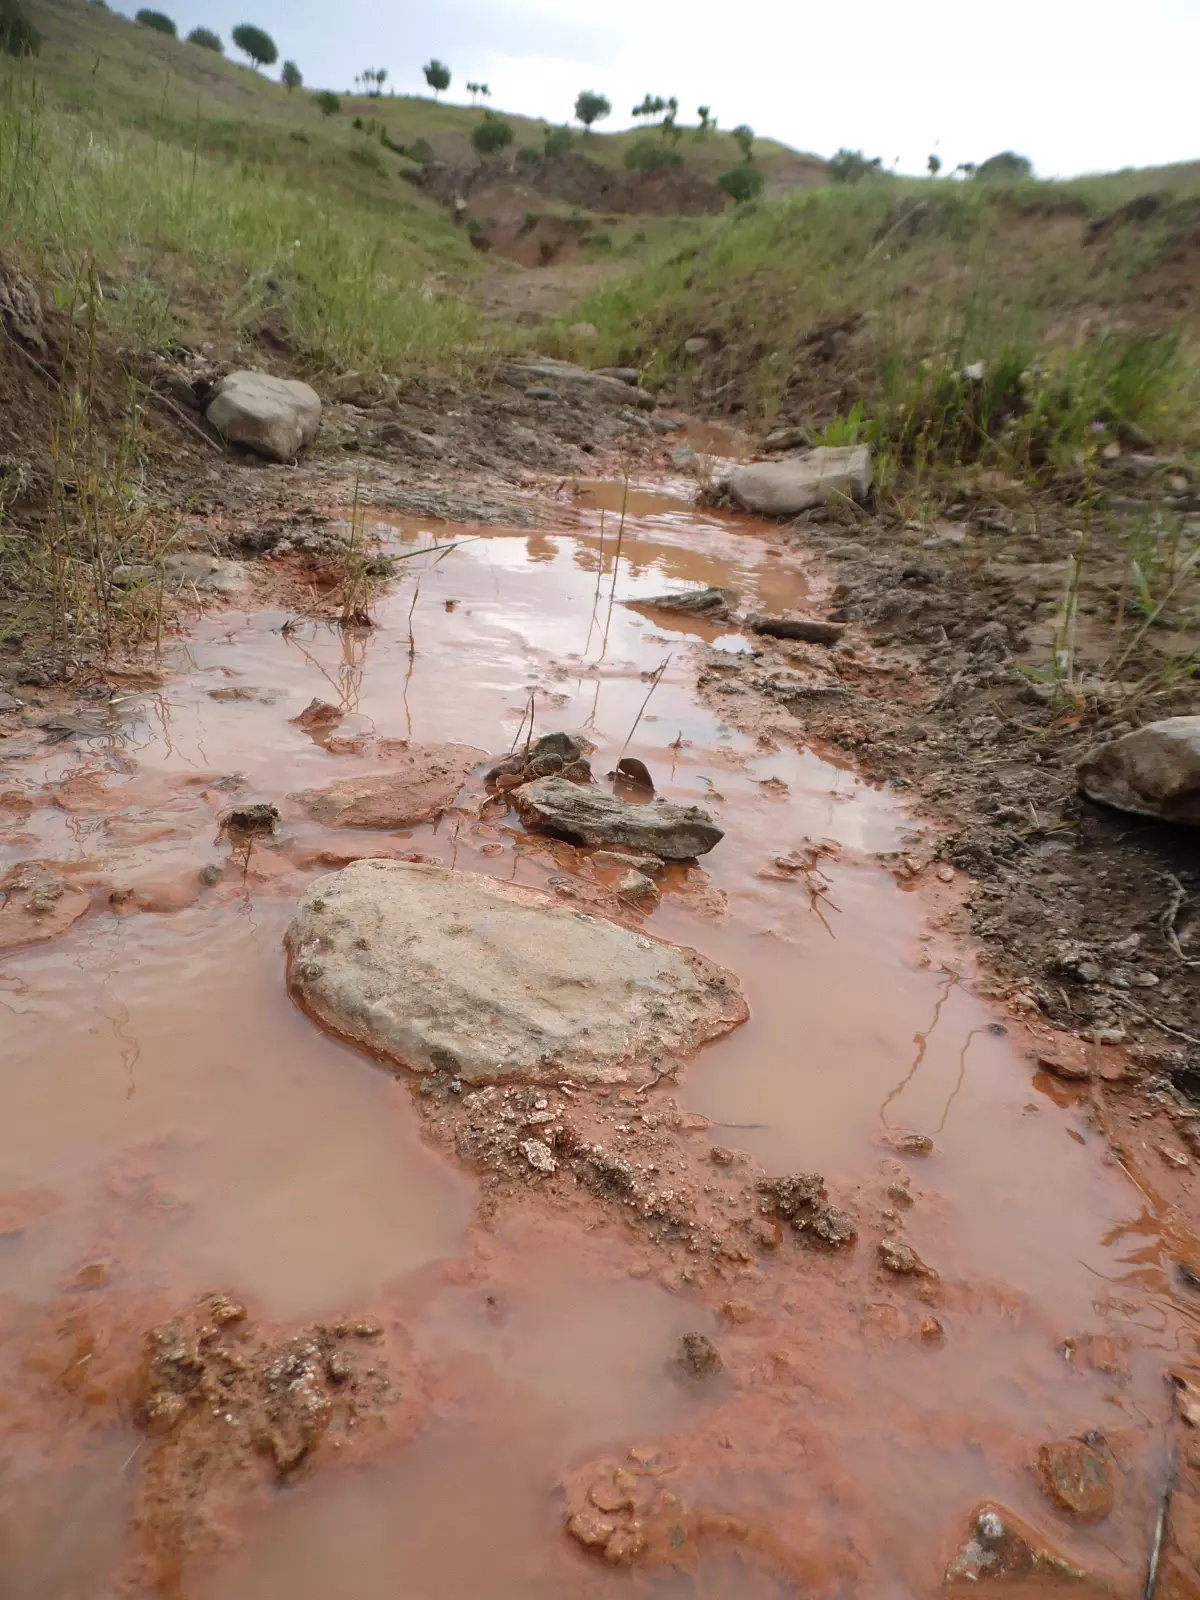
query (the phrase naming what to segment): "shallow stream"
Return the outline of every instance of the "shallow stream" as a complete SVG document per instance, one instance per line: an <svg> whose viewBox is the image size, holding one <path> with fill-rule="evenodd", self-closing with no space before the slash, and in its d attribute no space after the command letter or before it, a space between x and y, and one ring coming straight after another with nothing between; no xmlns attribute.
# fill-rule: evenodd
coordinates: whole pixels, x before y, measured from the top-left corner
<svg viewBox="0 0 1200 1600"><path fill-rule="evenodd" d="M773 529L693 511L664 491L634 498L615 565L617 491L597 485L562 515L562 531L519 534L398 521L386 530L396 552L463 539L452 552L406 560L370 631L350 633L276 612L211 614L165 650L165 685L118 704L105 732L40 749L4 775L35 807L0 835L0 868L31 857L65 862L80 881L115 889L60 939L0 955L0 1549L9 1600L91 1600L116 1592L142 1438L132 1424L43 1428L20 1398L46 1374L48 1319L136 1322L139 1306L221 1288L277 1322L400 1306L416 1352L450 1372L414 1441L366 1466L325 1466L276 1496L217 1561L187 1574L180 1594L214 1600L509 1600L625 1592L738 1600L798 1594L794 1579L720 1553L677 1575L613 1572L563 1538L559 1479L576 1459L647 1437L697 1438L691 1481L714 1507L769 1524L803 1555L807 1594L889 1600L935 1593L974 1505L999 1501L1124 1595L1139 1592L1163 1469L1164 1369L1195 1325L1170 1291L1163 1225L1071 1096L1045 1079L971 991L969 953L948 954L932 902L900 885L879 858L921 839L902 802L814 752L736 731L696 695L696 646L749 650L747 637L625 603L695 584L735 587L748 608L768 611L803 602L806 577ZM379 842L312 823L287 796L356 771L385 770L377 739L448 740L506 751L533 696L537 729L586 729L602 776L628 743L669 799L710 808L727 834L697 872L670 879L649 926L735 970L752 1005L750 1022L702 1052L680 1079L679 1101L770 1171L817 1171L860 1219L860 1243L846 1261L808 1272L803 1257L747 1284L756 1318L731 1325L685 1283L641 1268L638 1240L591 1239L565 1214L498 1224L488 1279L456 1272L477 1198L477 1178L424 1143L409 1086L312 1026L285 992L281 935L322 851ZM466 803L404 844L455 867L545 886L564 864L507 816ZM1117 1510L1096 1528L1075 1524L1043 1499L1032 1465L1040 1442L1099 1430L1118 1461ZM903 1235L940 1274L940 1344L914 1337L928 1306L879 1271L872 1252L886 1187L907 1172L915 1199ZM217 835L213 782L235 774L283 813L284 847L237 858ZM704 1329L752 1374L735 1403L683 1390L663 1376L664 1355L687 1329ZM773 860L816 846L827 887L819 904ZM345 710L332 741L290 723L314 696ZM1064 1340L1112 1336L1110 1370L1064 1359ZM931 1135L932 1155L898 1158L885 1141L894 1128ZM639 720L651 672L670 659Z"/></svg>

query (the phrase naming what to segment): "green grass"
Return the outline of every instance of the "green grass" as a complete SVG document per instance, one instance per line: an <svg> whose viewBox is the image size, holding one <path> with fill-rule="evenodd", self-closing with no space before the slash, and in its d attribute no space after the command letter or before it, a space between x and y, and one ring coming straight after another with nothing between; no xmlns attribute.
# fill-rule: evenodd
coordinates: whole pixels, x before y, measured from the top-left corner
<svg viewBox="0 0 1200 1600"><path fill-rule="evenodd" d="M1182 235L1191 238L1193 275L1200 264L1200 172L1193 168L1056 185L1031 182L1007 189L980 184L879 179L848 188L827 187L694 225L690 239L665 242L642 267L598 289L563 322L586 318L599 328L596 364L641 364L654 382L671 383L684 404L741 409L754 423L797 422L816 432L859 408L860 431L906 467L924 460L994 461L1034 471L1071 466L1100 423L1133 423L1165 444L1193 448L1200 438L1200 323L1195 296L1185 310L1158 290ZM1170 194L1157 216L1089 235L1089 224L1148 189ZM710 353L689 357L684 342L699 332L710 336ZM982 362L981 381L963 374Z"/></svg>

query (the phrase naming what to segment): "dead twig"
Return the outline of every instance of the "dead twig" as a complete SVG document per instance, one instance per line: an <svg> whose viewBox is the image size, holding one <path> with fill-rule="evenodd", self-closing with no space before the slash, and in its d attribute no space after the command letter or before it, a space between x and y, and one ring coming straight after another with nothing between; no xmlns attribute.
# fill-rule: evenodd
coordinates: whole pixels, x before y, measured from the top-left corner
<svg viewBox="0 0 1200 1600"><path fill-rule="evenodd" d="M1128 996L1118 991L1105 990L1111 999L1133 1011L1137 1015L1162 1031L1195 1046L1200 1046L1200 1040L1193 1036L1164 1022L1133 1002Z"/></svg>
<svg viewBox="0 0 1200 1600"><path fill-rule="evenodd" d="M1187 893L1174 874L1164 874L1164 878L1171 888L1171 896L1160 918L1160 927L1164 937L1175 955L1182 965L1189 968L1200 968L1200 959L1187 958L1182 950L1176 929L1176 920L1187 899Z"/></svg>
<svg viewBox="0 0 1200 1600"><path fill-rule="evenodd" d="M1176 1482L1176 1458L1172 1449L1168 1456L1167 1471L1160 1497L1151 1546L1146 1579L1142 1592L1142 1600L1154 1600L1156 1590L1161 1557L1167 1533L1170 1505Z"/></svg>
<svg viewBox="0 0 1200 1600"><path fill-rule="evenodd" d="M621 749L620 756L624 756L640 722L651 697L661 681L666 669L670 663L672 657L669 653L654 674L650 688L635 718L624 744Z"/></svg>

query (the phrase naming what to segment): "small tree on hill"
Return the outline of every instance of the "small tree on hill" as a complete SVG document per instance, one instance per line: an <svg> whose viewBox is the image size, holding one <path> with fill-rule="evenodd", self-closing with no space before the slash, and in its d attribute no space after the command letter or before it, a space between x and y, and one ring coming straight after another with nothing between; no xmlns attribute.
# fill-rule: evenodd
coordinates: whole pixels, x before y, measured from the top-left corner
<svg viewBox="0 0 1200 1600"><path fill-rule="evenodd" d="M748 124L742 124L732 129L732 136L742 152L743 160L748 163L753 160L753 148L755 136L754 130Z"/></svg>
<svg viewBox="0 0 1200 1600"><path fill-rule="evenodd" d="M39 53L43 38L40 32L26 16L16 0L0 0L0 51L14 57L35 56Z"/></svg>
<svg viewBox="0 0 1200 1600"><path fill-rule="evenodd" d="M422 69L427 83L434 90L435 101L443 90L448 89L451 83L451 74L449 68L442 62L436 58L432 58Z"/></svg>
<svg viewBox="0 0 1200 1600"><path fill-rule="evenodd" d="M940 172L942 165L942 159L935 153L929 155L927 162L927 169L931 178L936 178Z"/></svg>
<svg viewBox="0 0 1200 1600"><path fill-rule="evenodd" d="M660 126L660 132L663 138L670 140L673 144L678 142L681 133L677 126L677 117L679 106L678 97L672 96L666 102L664 118Z"/></svg>
<svg viewBox="0 0 1200 1600"><path fill-rule="evenodd" d="M646 94L640 104L632 109L632 115L639 119L650 119L663 114L667 108L667 102L663 100L661 96L653 96Z"/></svg>
<svg viewBox="0 0 1200 1600"><path fill-rule="evenodd" d="M699 124L696 130L696 138L702 138L716 129L716 119L712 115L710 106L701 104L698 108Z"/></svg>
<svg viewBox="0 0 1200 1600"><path fill-rule="evenodd" d="M187 42L223 55L223 43L219 35L209 29L202 27L196 27L187 37Z"/></svg>
<svg viewBox="0 0 1200 1600"><path fill-rule="evenodd" d="M574 112L575 117L589 132L594 123L611 115L612 105L607 97L594 91L586 90L577 95Z"/></svg>
<svg viewBox="0 0 1200 1600"><path fill-rule="evenodd" d="M232 29L232 40L236 47L249 57L256 70L262 66L272 65L278 58L278 51L275 42L263 29L251 24L241 24Z"/></svg>
<svg viewBox="0 0 1200 1600"><path fill-rule="evenodd" d="M281 71L281 81L290 93L302 85L303 81L300 70L295 62L290 60L283 63Z"/></svg>
<svg viewBox="0 0 1200 1600"><path fill-rule="evenodd" d="M170 17L161 12L145 8L137 11L134 18L137 23L173 37L177 37L177 30L176 25Z"/></svg>
<svg viewBox="0 0 1200 1600"><path fill-rule="evenodd" d="M316 94L315 101L322 115L326 117L331 117L339 113L341 108L341 100L337 94L328 90L323 90Z"/></svg>
<svg viewBox="0 0 1200 1600"><path fill-rule="evenodd" d="M556 128L545 127L544 132L544 153L547 158L565 155L570 152L573 145L573 137L570 130L566 127Z"/></svg>
<svg viewBox="0 0 1200 1600"><path fill-rule="evenodd" d="M744 204L756 198L762 191L765 180L762 171L747 163L729 170L717 178L718 185L739 204Z"/></svg>
<svg viewBox="0 0 1200 1600"><path fill-rule="evenodd" d="M858 182L865 178L879 175L882 170L882 159L878 157L867 159L861 151L852 151L843 146L827 164L827 169L832 182L842 184Z"/></svg>
<svg viewBox="0 0 1200 1600"><path fill-rule="evenodd" d="M472 131L472 143L476 151L482 156L495 154L511 145L514 141L514 130L510 124L489 111L485 111L483 119Z"/></svg>
<svg viewBox="0 0 1200 1600"><path fill-rule="evenodd" d="M972 175L979 180L1006 180L1013 181L1028 178L1033 174L1033 164L1028 158L1011 151L1005 151L991 157L978 166Z"/></svg>

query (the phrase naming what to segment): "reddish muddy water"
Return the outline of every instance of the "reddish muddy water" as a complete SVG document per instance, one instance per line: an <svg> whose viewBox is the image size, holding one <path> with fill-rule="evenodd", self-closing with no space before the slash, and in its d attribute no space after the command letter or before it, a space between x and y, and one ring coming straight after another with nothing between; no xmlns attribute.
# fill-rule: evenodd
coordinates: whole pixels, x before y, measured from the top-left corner
<svg viewBox="0 0 1200 1600"><path fill-rule="evenodd" d="M816 754L737 732L696 696L696 646L746 652L752 641L711 623L625 604L697 583L737 588L749 609L774 610L803 600L806 578L773 529L693 511L657 489L632 496L613 587L619 487L590 485L552 533L465 529L451 554L415 557L377 608L378 628L355 634L273 613L211 615L166 651L166 686L122 701L105 733L40 750L4 775L34 806L0 835L0 864L52 858L97 892L93 910L58 940L0 955L0 1275L0 1591L12 1600L90 1600L117 1593L142 1442L120 1405L54 1428L25 1403L46 1321L65 1300L114 1322L218 1288L279 1323L390 1307L429 1373L429 1405L415 1439L363 1465L325 1464L248 1516L224 1555L187 1573L181 1593L209 1600L449 1600L637 1593L742 1600L801 1594L888 1600L933 1594L977 1503L999 1501L1125 1596L1139 1592L1163 1467L1164 1371L1195 1325L1170 1292L1163 1224L1072 1100L1033 1075L1026 1054L970 992L970 956L949 954L920 895L903 890L877 858L922 836L900 801ZM380 836L321 828L288 795L387 763L377 739L448 740L507 751L533 694L538 729L587 729L602 783L634 726L653 671L670 658L626 751L648 763L664 796L712 809L727 837L702 863L707 894L665 892L649 926L735 970L751 1003L751 1021L704 1051L680 1077L679 1102L771 1172L817 1171L860 1222L859 1246L837 1260L801 1254L745 1275L746 1315L722 1320L721 1300L663 1272L632 1229L583 1229L573 1214L502 1212L463 1270L478 1179L424 1143L409 1085L316 1029L288 1000L280 940L320 851L377 848ZM563 1537L562 1478L578 1461L666 1437L685 1461L689 1498L771 1531L791 1564L716 1549L680 1573L613 1571ZM398 843L460 868L544 886L563 862L504 815L478 819L478 782L451 814ZM1041 1442L1099 1430L1117 1459L1117 1509L1096 1528L1073 1523L1042 1498L1032 1466ZM940 1344L914 1337L929 1306L873 1260L887 1187L904 1178L914 1195L903 1236L939 1274ZM283 813L280 846L237 858L217 836L218 780L235 774ZM691 1390L666 1374L667 1358L684 1331L707 1331L726 1356L726 1386ZM775 856L819 844L832 909L816 916L802 885L770 870ZM315 695L345 710L333 741L289 722ZM396 522L387 531L399 551L448 541L447 528ZM1110 1335L1116 1360L1067 1362L1063 1343ZM931 1135L931 1156L895 1156L889 1128Z"/></svg>

